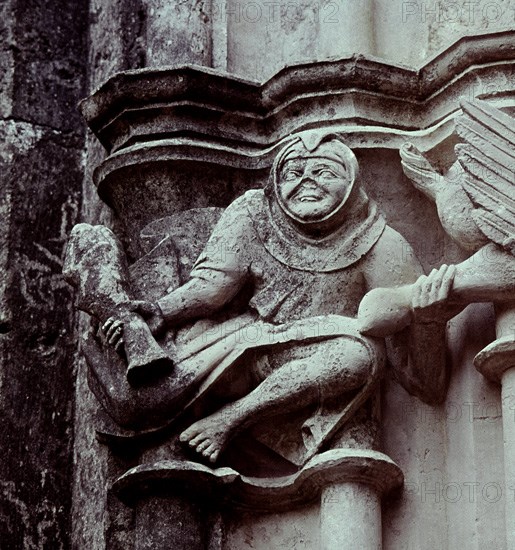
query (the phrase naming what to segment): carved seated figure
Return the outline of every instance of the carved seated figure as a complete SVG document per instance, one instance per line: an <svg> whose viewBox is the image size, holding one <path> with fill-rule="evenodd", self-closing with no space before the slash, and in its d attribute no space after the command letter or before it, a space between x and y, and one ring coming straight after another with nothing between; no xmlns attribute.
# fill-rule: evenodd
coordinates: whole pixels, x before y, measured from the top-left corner
<svg viewBox="0 0 515 550"><path fill-rule="evenodd" d="M137 301L127 291L116 306L98 316L108 345L120 353L128 342L126 312L142 315L165 350L173 351L175 367L159 381L152 383L161 387L159 410L171 419L185 408L191 413L180 421L180 440L204 460L216 463L233 438L252 427L291 415L299 415L304 448L291 454L299 467L333 436L371 396L382 373L386 354L383 339L361 335L356 317L362 297L371 289L413 284L409 300L410 326L401 331L390 346L398 378L408 389L430 403L444 398L449 374L445 366L445 323L457 311L444 305L452 284L455 269L445 266L426 277L405 239L388 225L359 184L357 159L336 134L312 131L292 136L277 156L264 189L248 191L225 209L190 274L189 280L158 299L140 295ZM119 254L119 244L114 239L103 249L104 259L81 263L84 273L78 273L77 266L86 252L85 235L93 242L96 228L84 228L72 237L66 268L70 279L83 280L86 272L109 268L118 272L104 288L128 278L111 258ZM114 374L97 373L105 403ZM330 410L334 414L323 422L313 420ZM82 294L97 292L94 281L90 290L80 285ZM130 395L147 391L143 386ZM209 400L210 395L218 395L218 401ZM144 415L144 403L137 413Z"/></svg>

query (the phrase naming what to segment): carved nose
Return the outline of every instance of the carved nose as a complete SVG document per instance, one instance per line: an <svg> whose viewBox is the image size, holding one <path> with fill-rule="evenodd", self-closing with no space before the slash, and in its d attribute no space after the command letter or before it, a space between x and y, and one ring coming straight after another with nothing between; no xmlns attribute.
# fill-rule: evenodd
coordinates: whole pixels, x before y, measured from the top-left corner
<svg viewBox="0 0 515 550"><path fill-rule="evenodd" d="M316 182L315 181L312 177L311 175L304 175L301 180L302 185L303 184L307 184L312 186L316 186Z"/></svg>

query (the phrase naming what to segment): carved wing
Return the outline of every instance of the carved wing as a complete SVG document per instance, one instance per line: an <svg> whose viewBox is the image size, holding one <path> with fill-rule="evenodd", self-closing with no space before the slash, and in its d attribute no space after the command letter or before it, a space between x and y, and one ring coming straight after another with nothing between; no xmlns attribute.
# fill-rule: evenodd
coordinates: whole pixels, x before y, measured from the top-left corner
<svg viewBox="0 0 515 550"><path fill-rule="evenodd" d="M456 146L458 159L465 172L462 185L475 207L472 215L477 225L486 237L515 255L515 119L486 103L478 100L471 102L462 102L463 115L457 118L456 131L465 142Z"/></svg>

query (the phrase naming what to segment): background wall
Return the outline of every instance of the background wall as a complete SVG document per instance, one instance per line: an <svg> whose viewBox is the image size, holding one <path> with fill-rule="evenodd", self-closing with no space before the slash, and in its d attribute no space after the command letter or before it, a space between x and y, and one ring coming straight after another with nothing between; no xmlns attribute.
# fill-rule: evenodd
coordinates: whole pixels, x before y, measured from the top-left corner
<svg viewBox="0 0 515 550"><path fill-rule="evenodd" d="M0 369L0 428L2 449L0 463L0 548L7 549L69 548L71 531L70 509L72 501L75 363L77 347L72 291L61 279L61 259L67 235L80 215L85 129L76 108L77 101L85 93L87 14L86 2L7 0L0 4Z"/></svg>

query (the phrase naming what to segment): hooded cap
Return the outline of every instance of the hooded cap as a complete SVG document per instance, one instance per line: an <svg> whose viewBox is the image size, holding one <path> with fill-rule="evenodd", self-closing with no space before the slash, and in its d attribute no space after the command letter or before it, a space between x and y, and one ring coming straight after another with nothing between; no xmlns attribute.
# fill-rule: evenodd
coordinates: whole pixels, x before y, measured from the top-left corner
<svg viewBox="0 0 515 550"><path fill-rule="evenodd" d="M253 201L265 201L262 205L255 204L250 209L258 235L269 253L282 263L297 269L322 272L335 271L346 267L356 262L368 252L379 238L385 227L384 218L379 214L376 204L370 200L357 183L359 168L357 160L351 149L344 143L339 135L325 130L313 130L294 134L275 159L261 200L256 194ZM278 185L281 169L286 161L297 158L314 158L315 156L335 161L344 166L348 175L349 184L342 202L321 220L311 221L302 220L286 209L279 196ZM298 230L295 226L306 226L340 220L341 224L329 234L318 238L312 238Z"/></svg>
<svg viewBox="0 0 515 550"><path fill-rule="evenodd" d="M280 151L274 161L268 182L265 188L265 192L270 201L275 199L285 215L299 224L308 226L329 220L337 216L352 192L359 170L357 159L351 149L336 134L319 130L311 130L294 135L287 145ZM286 162L293 159L304 159L318 157L334 161L342 165L345 169L349 181L344 198L338 206L323 218L312 221L302 220L289 211L281 199L278 187L281 169Z"/></svg>

